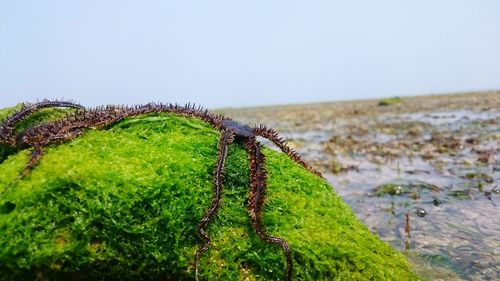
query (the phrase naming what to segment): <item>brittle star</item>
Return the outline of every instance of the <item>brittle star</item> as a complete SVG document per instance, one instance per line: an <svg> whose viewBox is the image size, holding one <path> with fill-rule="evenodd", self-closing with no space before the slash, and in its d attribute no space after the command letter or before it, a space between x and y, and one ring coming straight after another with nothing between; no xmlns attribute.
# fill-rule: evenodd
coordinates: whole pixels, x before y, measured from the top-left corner
<svg viewBox="0 0 500 281"><path fill-rule="evenodd" d="M266 242L279 245L282 249L286 260L285 279L291 280L293 268L292 251L290 245L282 238L271 236L266 233L262 221L262 209L265 199L267 174L264 166L265 158L261 151L261 145L257 140L258 136L268 139L292 159L311 172L321 177L321 174L301 159L299 155L287 145L277 132L262 125L252 127L244 125L224 116L212 113L205 109L189 104L185 106L181 106L174 104L161 104L152 103L133 107L121 107L109 106L86 110L80 110L65 118L25 129L14 138L10 135L14 130L8 130L0 136L0 142L22 149L33 148L30 159L21 176L27 176L41 158L43 154L43 148L52 144L65 142L80 136L88 128L96 129L103 128L129 117L154 113L170 113L182 116L199 118L207 123L220 132L218 144L216 165L213 178L214 194L212 204L198 224L197 229L198 233L204 242L196 252L194 264L196 280L199 280L199 262L201 255L209 249L211 240L205 230L218 211L221 203L223 187L222 183L226 159L229 145L235 141L242 142L248 154L250 173L250 190L248 198L248 210L252 226L260 239ZM15 124L33 112L41 108L66 106L56 102L51 105L47 104L36 104L30 109L26 108L8 118L6 122L8 128L15 128ZM67 103L67 107L80 108L76 105Z"/></svg>

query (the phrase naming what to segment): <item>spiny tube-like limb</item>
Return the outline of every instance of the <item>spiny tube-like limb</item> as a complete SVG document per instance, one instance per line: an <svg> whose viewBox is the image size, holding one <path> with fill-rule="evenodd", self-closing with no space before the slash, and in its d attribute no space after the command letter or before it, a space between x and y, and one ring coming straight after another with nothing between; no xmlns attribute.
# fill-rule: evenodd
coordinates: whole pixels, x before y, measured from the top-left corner
<svg viewBox="0 0 500 281"><path fill-rule="evenodd" d="M196 280L199 280L199 273L198 269L200 256L210 248L211 240L205 230L211 220L217 212L220 206L223 187L223 182L222 182L227 154L229 145L234 141L234 134L233 130L223 130L218 143L218 153L216 165L214 173L214 196L211 208L207 211L205 215L198 224L197 229L200 236L204 241L196 253L195 258L195 272Z"/></svg>
<svg viewBox="0 0 500 281"><path fill-rule="evenodd" d="M176 104L169 104L162 107L168 110L166 111L178 114L189 117L195 117L200 119L206 122L211 125L215 129L221 131L221 125L224 118L221 115L215 114L204 108L200 106L196 106L195 104L188 104L184 106L180 106Z"/></svg>
<svg viewBox="0 0 500 281"><path fill-rule="evenodd" d="M8 145L12 146L16 145L14 133L15 128L16 124L27 117L35 112L45 108L51 108L62 107L78 109L84 109L84 107L78 104L68 101L49 100L45 100L32 104L24 103L22 109L11 115L2 123L0 125L0 143L10 144Z"/></svg>
<svg viewBox="0 0 500 281"><path fill-rule="evenodd" d="M285 280L290 281L293 269L292 253L289 244L283 239L278 237L268 236L266 233L262 223L262 207L264 203L267 174L264 168L265 157L261 152L260 146L257 142L255 138L248 138L245 142L245 146L249 154L250 173L251 183L251 190L249 194L248 204L251 221L253 227L260 239L269 243L278 244L283 249L286 260L286 265Z"/></svg>
<svg viewBox="0 0 500 281"><path fill-rule="evenodd" d="M35 146L31 154L30 159L28 163L25 167L21 175L20 174L20 178L26 177L37 163L38 163L41 158L43 154L43 150L42 147L38 146Z"/></svg>
<svg viewBox="0 0 500 281"><path fill-rule="evenodd" d="M221 131L222 116L212 113L205 109L189 104L185 106L181 106L176 104L150 103L144 105L137 105L133 107L117 106L100 107L90 110L77 112L67 120L72 119L82 121L89 128L101 128L106 127L129 117L155 113L170 113L186 117L200 119L208 123L215 129Z"/></svg>
<svg viewBox="0 0 500 281"><path fill-rule="evenodd" d="M128 117L154 113L174 113L182 116L198 118L208 123L215 129L220 130L222 121L222 116L217 115L194 105L181 106L172 104L155 104L151 103L143 106L129 107L100 107L93 110L86 110L79 111L69 117L29 128L22 132L15 138L5 134L11 143L21 148L37 147L40 149L51 144L65 142L77 137L83 133L85 128L102 128L116 123ZM64 106L69 107L80 108L81 106L70 102L54 101L43 101L27 107L9 118L6 124L12 124L27 116L32 112L41 108L56 107L60 107ZM31 171L41 158L41 155L32 158L23 173L23 177ZM2 139L4 135L2 132Z"/></svg>
<svg viewBox="0 0 500 281"><path fill-rule="evenodd" d="M22 109L8 117L3 124L7 125L11 125L16 123L20 121L35 112L42 109L47 108L64 108L85 109L82 105L74 103L69 101L49 100L43 100L43 101L31 104L25 103Z"/></svg>
<svg viewBox="0 0 500 281"><path fill-rule="evenodd" d="M79 111L66 118L28 128L18 135L15 143L19 148L23 149L36 146L43 147L56 143L60 143L68 141L79 136L88 128L98 129L106 127L116 123L126 118L136 116L154 113L171 113L191 118L198 118L208 123L216 130L220 130L222 121L222 116L210 113L208 110L196 109L189 105L185 107L171 104L164 105L162 104L150 104L152 103L143 106L115 108L117 107L100 108ZM35 162L31 165L30 170L34 167Z"/></svg>
<svg viewBox="0 0 500 281"><path fill-rule="evenodd" d="M83 128L71 128L71 130L63 129L57 133L53 133L44 126L38 126L38 134L28 135L22 135L22 141L29 143L33 148L33 150L29 161L22 173L20 177L22 178L27 176L31 171L39 162L43 154L43 147L55 143L61 143L71 139L75 138L83 133ZM30 128L26 130L30 132L34 128Z"/></svg>
<svg viewBox="0 0 500 281"><path fill-rule="evenodd" d="M304 167L311 172L323 178L322 174L307 163L300 157L296 151L288 146L283 138L279 136L279 135L274 129L270 129L263 125L260 125L253 128L256 135L266 138L273 142L278 148L286 154L292 159Z"/></svg>

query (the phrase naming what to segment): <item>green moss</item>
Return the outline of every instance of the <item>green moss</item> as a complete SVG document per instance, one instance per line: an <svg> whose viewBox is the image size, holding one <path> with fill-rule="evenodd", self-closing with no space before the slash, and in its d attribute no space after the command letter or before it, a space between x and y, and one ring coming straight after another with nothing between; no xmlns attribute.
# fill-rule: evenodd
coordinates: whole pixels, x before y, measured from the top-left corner
<svg viewBox="0 0 500 281"><path fill-rule="evenodd" d="M120 279L124 280L193 279L194 254L201 243L196 231L196 225L212 201L212 176L217 154L216 147L219 133L200 121L167 115L127 119L105 130L90 130L80 137L68 143L48 147L38 166L25 179L17 179L29 159L29 150L13 151L0 165L0 280L67 280ZM265 148L269 177L264 222L269 233L286 239L292 247L295 264L293 280L418 280L403 256L379 239L357 220L352 212L324 180L308 172L284 155ZM212 248L202 256L200 267L202 279L210 280L283 280L284 258L280 248L260 241L251 227L246 209L249 177L246 151L237 143L230 147L225 176L223 202L219 214L207 230L213 240ZM0 111L0 119L5 112Z"/></svg>
<svg viewBox="0 0 500 281"><path fill-rule="evenodd" d="M490 175L482 173L470 172L465 175L465 178L472 180L474 180L478 182L493 183L493 179Z"/></svg>
<svg viewBox="0 0 500 281"><path fill-rule="evenodd" d="M438 186L424 182L420 181L398 181L396 182L391 182L377 186L374 190L375 195L380 196L388 195L395 196L400 196L415 195L420 198L420 194L424 192L436 192L440 190Z"/></svg>
<svg viewBox="0 0 500 281"><path fill-rule="evenodd" d="M470 190L452 190L447 192L448 196L449 196L453 197L459 200L470 200L472 195L472 191Z"/></svg>
<svg viewBox="0 0 500 281"><path fill-rule="evenodd" d="M378 105L379 106L387 106L400 103L402 102L402 100L401 98L396 96L397 97L386 98L379 100Z"/></svg>

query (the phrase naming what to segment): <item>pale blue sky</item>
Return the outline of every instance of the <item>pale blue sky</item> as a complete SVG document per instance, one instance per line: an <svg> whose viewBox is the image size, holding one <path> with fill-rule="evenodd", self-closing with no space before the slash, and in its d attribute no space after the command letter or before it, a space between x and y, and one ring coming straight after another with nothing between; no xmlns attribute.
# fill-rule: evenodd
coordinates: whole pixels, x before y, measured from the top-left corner
<svg viewBox="0 0 500 281"><path fill-rule="evenodd" d="M129 1L119 0L45 1L1 0L0 5L0 107L41 98L71 98L89 106L101 104L131 104L152 101L175 102L196 102L211 108L339 100L491 89L500 89L500 0L433 0L401 1L377 0L313 1L272 0L260 1L187 1Z"/></svg>

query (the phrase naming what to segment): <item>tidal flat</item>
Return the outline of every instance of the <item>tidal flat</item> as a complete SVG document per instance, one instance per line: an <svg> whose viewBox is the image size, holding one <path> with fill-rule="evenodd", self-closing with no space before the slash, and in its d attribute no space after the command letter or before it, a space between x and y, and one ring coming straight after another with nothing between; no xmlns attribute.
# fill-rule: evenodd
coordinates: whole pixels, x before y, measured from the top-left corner
<svg viewBox="0 0 500 281"><path fill-rule="evenodd" d="M230 109L222 109L218 111L246 124L265 124L276 129L305 159L322 172L331 185L367 227L408 257L417 273L432 280L500 280L500 91L412 97L396 97L387 99Z"/></svg>

